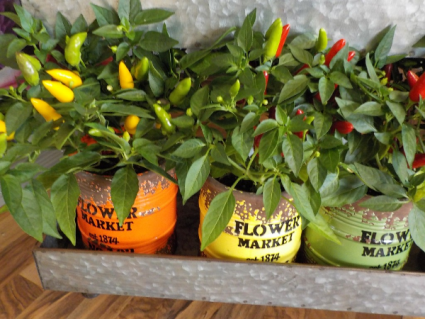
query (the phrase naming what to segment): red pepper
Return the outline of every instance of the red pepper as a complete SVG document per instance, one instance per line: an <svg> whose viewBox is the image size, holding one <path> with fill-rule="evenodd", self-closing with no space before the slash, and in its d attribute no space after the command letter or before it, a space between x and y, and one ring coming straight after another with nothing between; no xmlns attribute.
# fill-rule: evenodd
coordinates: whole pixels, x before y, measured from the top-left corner
<svg viewBox="0 0 425 319"><path fill-rule="evenodd" d="M288 24L282 27L282 32L280 42L278 48L276 52L276 57L277 59L280 55L290 29L290 25Z"/></svg>
<svg viewBox="0 0 425 319"><path fill-rule="evenodd" d="M338 52L345 46L346 42L344 39L341 39L334 44L326 55L325 58L325 62L324 64L329 67L331 61Z"/></svg>
<svg viewBox="0 0 425 319"><path fill-rule="evenodd" d="M349 62L355 57L356 53L355 51L350 51L348 54L347 61Z"/></svg>
<svg viewBox="0 0 425 319"><path fill-rule="evenodd" d="M277 107L273 106L271 107L270 107L268 111L269 115L269 118L272 119L276 119L276 108Z"/></svg>
<svg viewBox="0 0 425 319"><path fill-rule="evenodd" d="M269 75L267 71L263 71L264 76L265 80L265 89L264 93L266 96L267 92L267 88L269 77Z"/></svg>
<svg viewBox="0 0 425 319"><path fill-rule="evenodd" d="M413 71L409 70L406 74L407 81L411 89L415 85L419 78L419 76L415 73Z"/></svg>
<svg viewBox="0 0 425 319"><path fill-rule="evenodd" d="M420 97L423 99L425 98L425 71L419 78L416 83L412 88L410 91L409 96L412 101L417 102L419 101Z"/></svg>
<svg viewBox="0 0 425 319"><path fill-rule="evenodd" d="M333 123L332 126L331 130L334 131L335 129L341 134L348 134L352 132L354 128L353 124L347 121L337 121Z"/></svg>
<svg viewBox="0 0 425 319"><path fill-rule="evenodd" d="M112 56L99 63L99 65L107 66L105 65L107 65L113 61L113 57Z"/></svg>
<svg viewBox="0 0 425 319"><path fill-rule="evenodd" d="M393 66L393 64L391 63L386 65L385 65L384 69L386 76L386 77L389 83L391 81Z"/></svg>
<svg viewBox="0 0 425 319"><path fill-rule="evenodd" d="M416 153L415 158L412 164L412 169L418 168L424 166L425 164L425 154L417 154Z"/></svg>

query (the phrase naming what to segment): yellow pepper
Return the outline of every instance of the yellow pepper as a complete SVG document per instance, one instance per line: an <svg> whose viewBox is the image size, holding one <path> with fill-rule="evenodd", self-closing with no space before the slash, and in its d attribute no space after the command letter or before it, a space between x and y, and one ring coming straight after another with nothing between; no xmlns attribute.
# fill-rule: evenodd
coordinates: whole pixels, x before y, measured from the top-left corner
<svg viewBox="0 0 425 319"><path fill-rule="evenodd" d="M61 115L52 107L46 102L40 99L35 98L31 98L31 102L34 107L38 112L47 122L51 121L55 121L61 118Z"/></svg>
<svg viewBox="0 0 425 319"><path fill-rule="evenodd" d="M138 124L140 120L140 118L135 115L131 115L127 116L124 123L124 127L126 131L133 135L136 133L136 129Z"/></svg>
<svg viewBox="0 0 425 319"><path fill-rule="evenodd" d="M5 122L2 120L0 120L0 133L7 133L6 126ZM12 132L11 134L7 136L7 140L9 141L14 139L15 132Z"/></svg>
<svg viewBox="0 0 425 319"><path fill-rule="evenodd" d="M42 81L44 87L59 101L64 103L73 101L74 99L74 94L72 90L68 87L57 81L43 80L45 81Z"/></svg>
<svg viewBox="0 0 425 319"><path fill-rule="evenodd" d="M61 82L65 85L71 88L75 88L82 85L82 81L80 77L78 75L71 71L62 69L52 69L46 71L50 76L56 80Z"/></svg>
<svg viewBox="0 0 425 319"><path fill-rule="evenodd" d="M119 79L120 85L122 89L129 89L134 88L134 84L132 76L129 69L127 67L123 61L122 60L119 64Z"/></svg>

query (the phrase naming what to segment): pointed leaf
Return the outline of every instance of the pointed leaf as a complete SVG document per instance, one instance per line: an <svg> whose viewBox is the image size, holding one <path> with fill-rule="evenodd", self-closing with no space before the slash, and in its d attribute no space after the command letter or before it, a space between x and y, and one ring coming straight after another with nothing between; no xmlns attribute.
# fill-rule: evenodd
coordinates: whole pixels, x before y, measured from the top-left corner
<svg viewBox="0 0 425 319"><path fill-rule="evenodd" d="M193 195L199 191L205 182L208 177L210 170L210 162L208 157L208 153L196 160L191 166L189 170L186 178L185 187L185 192L183 200L183 204Z"/></svg>
<svg viewBox="0 0 425 319"><path fill-rule="evenodd" d="M282 149L285 157L285 161L287 162L289 167L297 177L303 163L303 144L300 138L297 136L291 134L286 136L283 141L282 145Z"/></svg>
<svg viewBox="0 0 425 319"><path fill-rule="evenodd" d="M172 154L179 157L184 158L192 158L196 156L202 149L206 144L200 140L198 139L191 139L186 141L177 148Z"/></svg>
<svg viewBox="0 0 425 319"><path fill-rule="evenodd" d="M139 183L137 175L134 170L131 166L127 165L117 171L112 179L111 186L111 197L120 225L122 225L124 221L128 216L136 198L137 194L139 190Z"/></svg>
<svg viewBox="0 0 425 319"><path fill-rule="evenodd" d="M272 178L268 179L265 184L263 190L263 201L267 220L270 219L273 214L278 206L281 198L281 190L280 185L275 176Z"/></svg>
<svg viewBox="0 0 425 319"><path fill-rule="evenodd" d="M226 226L229 222L233 214L235 208L236 202L235 198L231 189L228 190L228 191L218 194L211 202L204 220L202 226L202 235L201 252L220 235L224 230Z"/></svg>
<svg viewBox="0 0 425 319"><path fill-rule="evenodd" d="M76 215L75 211L78 203L78 199L80 194L80 190L76 179L74 175L70 174L71 175L61 175L53 184L51 190L51 199L55 212L56 218L62 231L68 238L75 247L76 242L76 228L75 219Z"/></svg>
<svg viewBox="0 0 425 319"><path fill-rule="evenodd" d="M316 191L319 191L325 180L327 175L327 171L320 162L317 158L314 158L308 162L307 168L309 179L312 185Z"/></svg>
<svg viewBox="0 0 425 319"><path fill-rule="evenodd" d="M408 216L408 222L411 235L416 245L423 251L425 251L425 211L422 209L416 204L414 204L414 205Z"/></svg>
<svg viewBox="0 0 425 319"><path fill-rule="evenodd" d="M415 129L411 126L407 124L403 124L402 127L402 141L404 150L409 167L412 167L412 164L415 157L416 149L416 138Z"/></svg>

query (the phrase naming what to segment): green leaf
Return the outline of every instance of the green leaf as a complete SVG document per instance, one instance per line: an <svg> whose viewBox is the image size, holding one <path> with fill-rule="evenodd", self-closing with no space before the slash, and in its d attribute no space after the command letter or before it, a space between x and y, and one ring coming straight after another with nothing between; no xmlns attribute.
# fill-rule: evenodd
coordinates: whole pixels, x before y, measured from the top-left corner
<svg viewBox="0 0 425 319"><path fill-rule="evenodd" d="M198 117L200 115L202 107L208 104L209 96L209 88L208 86L204 86L204 87L196 91L192 96L190 102L190 106L193 113Z"/></svg>
<svg viewBox="0 0 425 319"><path fill-rule="evenodd" d="M269 131L263 135L260 141L259 150L259 163L262 164L276 154L276 151L278 147L279 137L279 130L277 129L273 129L275 130Z"/></svg>
<svg viewBox="0 0 425 319"><path fill-rule="evenodd" d="M114 10L110 10L92 3L90 4L95 14L97 23L101 27L107 25L116 25L116 26L120 24L120 19L116 12Z"/></svg>
<svg viewBox="0 0 425 319"><path fill-rule="evenodd" d="M148 113L148 111L140 107L128 105L120 104L107 103L102 105L100 109L102 113L115 113L120 116L129 115L135 115L139 117L151 119L154 119L154 117Z"/></svg>
<svg viewBox="0 0 425 319"><path fill-rule="evenodd" d="M118 15L120 19L122 19L124 18L128 20L130 19L131 7L131 5L130 7L132 1L128 0L120 0L118 3ZM141 6L140 4L140 8L141 10Z"/></svg>
<svg viewBox="0 0 425 319"><path fill-rule="evenodd" d="M206 50L200 50L202 51L197 51L191 52L182 57L180 61L179 60L181 69L185 69L193 65L204 58L209 54L210 54L210 51Z"/></svg>
<svg viewBox="0 0 425 319"><path fill-rule="evenodd" d="M55 32L55 34L56 38L60 40L62 45L66 44L65 43L65 39L66 35L70 35L71 29L71 24L66 17L65 18L59 10L56 15Z"/></svg>
<svg viewBox="0 0 425 319"><path fill-rule="evenodd" d="M309 179L312 185L316 191L319 191L325 180L327 175L327 171L317 158L314 158L308 162L307 168Z"/></svg>
<svg viewBox="0 0 425 319"><path fill-rule="evenodd" d="M76 215L75 211L78 203L78 199L80 195L80 190L76 178L72 173L68 175L61 175L52 186L51 191L51 199L55 212L57 221L61 229L75 247L76 242L76 228L75 219Z"/></svg>
<svg viewBox="0 0 425 319"><path fill-rule="evenodd" d="M162 33L161 33L154 31L149 31L145 33L144 37L140 43L139 42L140 47L146 50L151 51L160 52L164 52L170 49L179 43L177 41Z"/></svg>
<svg viewBox="0 0 425 319"><path fill-rule="evenodd" d="M230 163L224 147L221 143L218 143L215 148L212 149L211 156L214 160L215 161L221 163L225 165L230 165Z"/></svg>
<svg viewBox="0 0 425 319"><path fill-rule="evenodd" d="M283 65L279 65L273 68L272 67L271 73L277 80L285 84L289 81L293 79L293 77L291 73L287 67Z"/></svg>
<svg viewBox="0 0 425 319"><path fill-rule="evenodd" d="M372 81L376 83L380 83L380 81L377 75L373 65L370 59L369 54L370 53L367 53L366 58L366 66L369 76Z"/></svg>
<svg viewBox="0 0 425 319"><path fill-rule="evenodd" d="M82 32L86 32L88 28L87 22L82 14L80 14L76 20L74 22L71 28L71 33L72 35L75 34Z"/></svg>
<svg viewBox="0 0 425 319"><path fill-rule="evenodd" d="M258 125L253 134L253 136L257 136L261 134L263 134L269 131L273 130L278 127L276 120L272 119L267 119L263 121Z"/></svg>
<svg viewBox="0 0 425 319"><path fill-rule="evenodd" d="M335 90L335 85L332 81L325 77L322 77L319 81L319 90L321 101L325 106L331 97L333 93Z"/></svg>
<svg viewBox="0 0 425 319"><path fill-rule="evenodd" d="M21 26L19 17L18 16L18 15L12 12L0 12L0 15L4 16L8 18L13 21L16 25Z"/></svg>
<svg viewBox="0 0 425 319"><path fill-rule="evenodd" d="M251 129L255 128L254 127L258 122L260 118L261 117L253 112L248 112L250 113L246 114L242 122L240 130L240 133L244 133Z"/></svg>
<svg viewBox="0 0 425 319"><path fill-rule="evenodd" d="M63 147L68 140L73 134L77 129L76 127L66 123L66 124L60 126L60 127L57 133L54 138L56 147L58 150L62 150Z"/></svg>
<svg viewBox="0 0 425 319"><path fill-rule="evenodd" d="M120 61L125 58L130 50L130 46L129 44L125 42L121 42L118 46L116 53L116 61Z"/></svg>
<svg viewBox="0 0 425 319"><path fill-rule="evenodd" d="M34 19L30 13L25 9L21 6L17 5L14 5L15 10L18 16L19 16L21 27L26 31L30 33L32 33L35 31L34 28Z"/></svg>
<svg viewBox="0 0 425 319"><path fill-rule="evenodd" d="M231 188L225 192L221 193L214 197L210 204L209 208L202 225L202 229L201 252L218 237L224 230L226 226L229 222L233 214L234 208L235 210L236 201Z"/></svg>
<svg viewBox="0 0 425 319"><path fill-rule="evenodd" d="M385 114L381 104L377 102L371 101L369 102L364 103L357 108L354 113L357 114L362 114L372 116L381 116Z"/></svg>
<svg viewBox="0 0 425 319"><path fill-rule="evenodd" d="M124 37L124 33L120 30L119 30L117 25L111 24L107 24L109 25L104 25L93 31L93 34L97 35L101 37L109 38L114 39L119 39Z"/></svg>
<svg viewBox="0 0 425 319"><path fill-rule="evenodd" d="M241 28L238 33L237 38L237 43L239 47L243 48L245 52L249 52L253 42L253 34L251 17L247 16L244 21Z"/></svg>
<svg viewBox="0 0 425 319"><path fill-rule="evenodd" d="M207 145L198 139L189 139L179 146L172 154L179 157L184 158L192 158L199 154L199 152Z"/></svg>
<svg viewBox="0 0 425 319"><path fill-rule="evenodd" d="M314 115L314 119L313 123L315 131L316 131L317 139L319 139L325 135L330 129L332 125L332 117L329 115L325 115L319 112L315 112Z"/></svg>
<svg viewBox="0 0 425 319"><path fill-rule="evenodd" d="M36 199L33 193L28 189L26 188L22 190L22 202L20 206L14 211L10 211L13 217L20 227L28 234L36 239L41 242L43 241L43 235L42 237L43 227L42 214L38 205L35 205Z"/></svg>
<svg viewBox="0 0 425 319"><path fill-rule="evenodd" d="M169 17L175 13L161 9L147 9L140 12L138 12L134 19L134 23L137 25L143 25L157 23L165 20Z"/></svg>
<svg viewBox="0 0 425 319"><path fill-rule="evenodd" d="M406 111L403 106L399 103L392 102L390 101L386 101L386 103L389 108L400 124L401 125L403 125L406 115Z"/></svg>
<svg viewBox="0 0 425 319"><path fill-rule="evenodd" d="M305 218L310 221L315 219L316 212L314 212L310 202L309 194L306 188L304 188L297 184L293 183L288 179L290 178L286 176L282 179L282 183L286 191L292 196L293 200L293 204L297 210L299 214Z"/></svg>
<svg viewBox="0 0 425 319"><path fill-rule="evenodd" d="M376 196L369 199L365 201L360 203L359 206L371 209L371 210L387 212L392 212L399 209L402 205L404 203L392 197L386 196L387 195L383 195L381 196Z"/></svg>
<svg viewBox="0 0 425 319"><path fill-rule="evenodd" d="M15 57L15 53L20 51L26 47L27 43L25 40L15 38L17 39L12 40L7 48L6 56L7 58L11 58Z"/></svg>
<svg viewBox="0 0 425 319"><path fill-rule="evenodd" d="M363 182L365 184L369 187L375 190L379 190L379 185L384 184L395 184L395 180L389 175L375 168L366 166L358 163L354 163L354 164L350 166L354 171L356 171L360 178Z"/></svg>
<svg viewBox="0 0 425 319"><path fill-rule="evenodd" d="M340 86L350 89L352 88L352 85L348 77L343 73L338 71L333 71L335 72L331 72L329 78L332 82L339 85Z"/></svg>
<svg viewBox="0 0 425 319"><path fill-rule="evenodd" d="M416 138L415 129L411 126L407 124L402 124L402 141L405 154L409 167L412 167L413 159L414 161L416 150Z"/></svg>
<svg viewBox="0 0 425 319"><path fill-rule="evenodd" d="M403 197L407 198L407 193L405 188L397 184L377 184L376 187L378 191L385 195L395 198L398 198Z"/></svg>
<svg viewBox="0 0 425 319"><path fill-rule="evenodd" d="M149 65L149 76L148 74L149 85L155 97L161 96L163 94L164 90L164 81L160 74L155 68L152 62L150 62Z"/></svg>
<svg viewBox="0 0 425 319"><path fill-rule="evenodd" d="M332 172L336 172L336 170L340 161L340 157L339 152L337 149L328 149L330 150L323 149L322 151L321 149L319 160L322 165L329 171Z"/></svg>
<svg viewBox="0 0 425 319"><path fill-rule="evenodd" d="M134 101L141 102L146 100L146 92L142 90L138 90L133 89L124 91L123 92L116 95L117 98L126 100L130 101Z"/></svg>
<svg viewBox="0 0 425 319"><path fill-rule="evenodd" d="M333 231L328 222L322 215L323 214L317 214L311 222L306 226L317 231L322 236L327 239L335 243L340 245L341 243L340 241ZM324 208L321 207L322 211Z"/></svg>
<svg viewBox="0 0 425 319"><path fill-rule="evenodd" d="M302 63L307 64L310 66L312 65L313 61L313 57L311 53L303 49L293 45L290 45L288 46L295 59Z"/></svg>
<svg viewBox="0 0 425 319"><path fill-rule="evenodd" d="M338 188L339 186L339 177L337 173L331 173L327 175L323 184L320 188L319 191L323 202L323 198L331 196Z"/></svg>
<svg viewBox="0 0 425 319"><path fill-rule="evenodd" d="M386 60L387 56L391 49L395 32L395 30L396 26L392 26L386 33L378 45L374 53L375 61L377 61L377 68L381 68L386 64Z"/></svg>
<svg viewBox="0 0 425 319"><path fill-rule="evenodd" d="M0 178L0 182L2 194L6 204L9 208L12 213L18 210L21 205L22 197L22 189L21 184L18 179L11 175L5 175Z"/></svg>
<svg viewBox="0 0 425 319"><path fill-rule="evenodd" d="M423 251L425 251L425 213L423 209L422 209L415 203L412 209L409 214L408 218L408 222L411 235L416 245Z"/></svg>
<svg viewBox="0 0 425 319"><path fill-rule="evenodd" d="M291 134L286 136L283 141L282 146L282 150L285 156L285 160L288 164L289 168L292 170L295 176L298 176L300 170L304 160L303 158L304 154L303 151L303 144L301 139L297 136ZM261 142L260 145L261 147Z"/></svg>
<svg viewBox="0 0 425 319"><path fill-rule="evenodd" d="M279 183L275 176L273 177L268 179L265 184L263 190L263 201L267 220L270 219L277 208L279 204L281 197L281 188Z"/></svg>
<svg viewBox="0 0 425 319"><path fill-rule="evenodd" d="M367 187L363 183L357 176L352 175L348 175L340 179L337 189L330 193L327 193L325 197L323 192L322 194L322 205L328 207L340 207L347 204L351 204L364 197L367 191Z"/></svg>
<svg viewBox="0 0 425 319"><path fill-rule="evenodd" d="M18 67L15 56L8 58L7 59L6 54L0 54L0 64L11 67L15 69L18 69ZM16 39L16 36L12 34L0 34L0 47L3 48L7 48L11 42L15 39Z"/></svg>
<svg viewBox="0 0 425 319"><path fill-rule="evenodd" d="M112 179L111 186L111 197L120 225L122 225L124 221L128 216L136 198L137 194L139 190L139 183L137 175L134 170L131 166L127 165L117 171Z"/></svg>
<svg viewBox="0 0 425 319"><path fill-rule="evenodd" d="M7 111L5 119L8 134L17 130L28 118L32 113L33 109L33 107L28 103L22 104L24 103L18 102L17 102Z"/></svg>
<svg viewBox="0 0 425 319"><path fill-rule="evenodd" d="M29 190L33 193L36 203L39 207L42 218L42 224L43 224L42 228L44 233L50 236L61 239L63 237L59 234L56 223L56 218L54 209L47 192L43 186L38 180L32 179L29 183Z"/></svg>
<svg viewBox="0 0 425 319"><path fill-rule="evenodd" d="M403 184L406 184L408 180L408 176L407 163L405 156L400 152L398 150L394 150L392 156L392 163L395 171Z"/></svg>
<svg viewBox="0 0 425 319"><path fill-rule="evenodd" d="M193 162L189 170L186 178L185 187L185 193L183 199L183 204L193 195L200 190L203 185L208 177L210 170L210 162L208 157L208 153Z"/></svg>
<svg viewBox="0 0 425 319"><path fill-rule="evenodd" d="M365 115L359 114L353 114L346 118L354 126L354 127L356 131L360 133L365 134L372 132L377 132L377 130L374 125L374 121L373 117Z"/></svg>
<svg viewBox="0 0 425 319"><path fill-rule="evenodd" d="M157 145L156 145L151 141L147 139L139 138L138 138L134 140L133 145L134 149L141 155L142 155L144 159L156 166L158 166L158 156L157 156L160 152L161 151L161 147Z"/></svg>
<svg viewBox="0 0 425 319"><path fill-rule="evenodd" d="M240 128L238 125L233 131L233 132L231 140L233 146L239 154L244 161L246 160L253 145L254 141L254 137L252 136L253 132L253 128L243 133L240 132ZM261 160L261 154L260 156L260 162Z"/></svg>
<svg viewBox="0 0 425 319"><path fill-rule="evenodd" d="M296 75L293 79L289 81L284 85L282 90L280 93L279 97L278 104L282 103L291 98L303 92L307 87L309 81L307 77L306 76L301 74L302 75Z"/></svg>
<svg viewBox="0 0 425 319"><path fill-rule="evenodd" d="M388 132L384 132L380 133L376 132L374 134L377 140L381 143L385 145L390 145L392 142L392 134Z"/></svg>
<svg viewBox="0 0 425 319"><path fill-rule="evenodd" d="M316 43L316 38L313 34L305 33L299 35L292 40L290 44L293 46L295 46L302 49L310 49L314 47Z"/></svg>

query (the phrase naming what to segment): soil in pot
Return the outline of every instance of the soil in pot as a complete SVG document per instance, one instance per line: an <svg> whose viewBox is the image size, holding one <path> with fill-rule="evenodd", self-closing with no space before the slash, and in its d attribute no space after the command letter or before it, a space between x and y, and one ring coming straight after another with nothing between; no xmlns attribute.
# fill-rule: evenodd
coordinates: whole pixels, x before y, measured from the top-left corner
<svg viewBox="0 0 425 319"><path fill-rule="evenodd" d="M355 203L341 207L323 208L320 212L328 222L340 241L341 245L326 239L313 229L307 227L303 235L303 256L310 263L325 265L366 268L387 269L397 270L401 269L407 261L411 247L413 243L408 226L408 215L412 205L408 204L393 212L382 212L374 211L358 206L361 202L366 200L368 196Z"/></svg>
<svg viewBox="0 0 425 319"><path fill-rule="evenodd" d="M288 202L282 199L275 212L269 220L266 220L262 196L250 192L235 190L233 193L236 200L236 207L232 217L226 228L214 242L207 246L203 253L207 257L223 259L240 260L249 260L267 262L289 263L294 260L301 244L301 218L298 214L293 206ZM209 177L201 190L199 199L200 215L199 237L202 238L202 224L211 202L216 195L226 190L226 186L213 178ZM288 198L288 194L283 195Z"/></svg>
<svg viewBox="0 0 425 319"><path fill-rule="evenodd" d="M85 247L91 249L150 254L159 253L170 253L174 251L175 241L173 236L176 220L176 204L177 186L161 176L149 171L138 174L139 184L139 191L129 216L120 227L112 202L110 193L112 177L83 172L76 175L81 192L77 209L77 220L79 229L82 235L82 239Z"/></svg>

